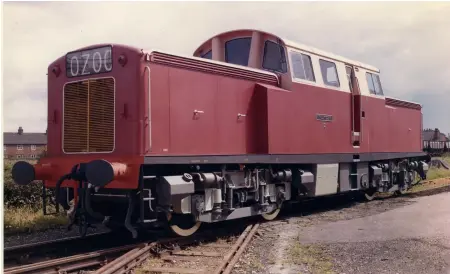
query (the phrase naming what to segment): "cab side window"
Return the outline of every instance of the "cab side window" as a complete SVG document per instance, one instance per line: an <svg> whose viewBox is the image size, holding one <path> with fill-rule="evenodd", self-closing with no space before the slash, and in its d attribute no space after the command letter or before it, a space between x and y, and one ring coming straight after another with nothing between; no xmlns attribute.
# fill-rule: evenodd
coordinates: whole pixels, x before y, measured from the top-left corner
<svg viewBox="0 0 450 274"><path fill-rule="evenodd" d="M283 73L287 72L286 58L284 49L280 44L270 41L265 41L264 50L263 62L262 66L263 68L268 70Z"/></svg>
<svg viewBox="0 0 450 274"><path fill-rule="evenodd" d="M315 82L315 77L310 56L305 54L302 54L297 52L291 51L290 54L290 58L292 65L292 74L294 78L306 80L310 81Z"/></svg>
<svg viewBox="0 0 450 274"><path fill-rule="evenodd" d="M384 95L383 92L379 76L375 74L367 72L366 73L366 77L370 93L375 95L379 95L383 96Z"/></svg>
<svg viewBox="0 0 450 274"><path fill-rule="evenodd" d="M236 64L238 65L247 66L249 57L251 42L251 37L247 37L243 38L239 38L228 41L225 44L225 61L228 63Z"/></svg>
<svg viewBox="0 0 450 274"><path fill-rule="evenodd" d="M337 87L340 87L340 83L339 80L335 63L321 59L319 59L320 66L323 80L325 85Z"/></svg>
<svg viewBox="0 0 450 274"><path fill-rule="evenodd" d="M210 59L212 59L212 50L209 50L209 51L205 53L202 55L201 54L201 58Z"/></svg>

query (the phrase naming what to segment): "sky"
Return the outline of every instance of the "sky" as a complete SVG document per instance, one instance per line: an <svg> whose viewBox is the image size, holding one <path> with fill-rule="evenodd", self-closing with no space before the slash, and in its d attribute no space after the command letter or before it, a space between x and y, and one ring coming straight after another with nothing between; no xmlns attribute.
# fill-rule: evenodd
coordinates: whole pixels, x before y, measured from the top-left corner
<svg viewBox="0 0 450 274"><path fill-rule="evenodd" d="M147 49L159 49L190 56L201 43L218 33L235 29L249 28L262 30L293 41L305 44L375 66L381 70L381 80L385 95L417 102L423 104L424 128L439 128L441 132L450 133L450 2L348 2L344 3L330 2L113 2L3 2L2 46L3 94L3 131L16 131L21 125L25 132L45 132L47 120L47 68L50 63L71 50L97 43L120 43Z"/></svg>

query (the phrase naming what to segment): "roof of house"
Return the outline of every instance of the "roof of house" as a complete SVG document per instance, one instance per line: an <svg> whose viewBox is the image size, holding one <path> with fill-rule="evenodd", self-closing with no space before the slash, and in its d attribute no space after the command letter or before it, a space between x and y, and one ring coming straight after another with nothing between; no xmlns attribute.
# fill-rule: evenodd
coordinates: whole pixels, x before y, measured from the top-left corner
<svg viewBox="0 0 450 274"><path fill-rule="evenodd" d="M19 127L19 130L16 132L4 132L3 135L3 139L4 145L46 145L47 143L47 137L46 133L24 133L22 127Z"/></svg>
<svg viewBox="0 0 450 274"><path fill-rule="evenodd" d="M448 137L443 133L440 133L438 130L438 139L436 140L434 139L436 132L435 130L424 130L422 134L422 137L424 141L449 141Z"/></svg>

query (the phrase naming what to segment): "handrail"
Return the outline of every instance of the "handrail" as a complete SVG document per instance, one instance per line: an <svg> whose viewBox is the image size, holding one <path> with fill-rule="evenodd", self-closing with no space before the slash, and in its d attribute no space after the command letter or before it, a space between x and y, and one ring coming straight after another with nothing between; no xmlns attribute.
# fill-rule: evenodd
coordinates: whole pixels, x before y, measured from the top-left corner
<svg viewBox="0 0 450 274"><path fill-rule="evenodd" d="M152 150L152 141L151 122L151 74L149 65L144 68L144 72L148 71L148 111L148 117L147 117L149 129L149 148L144 152L146 153ZM145 122L144 124L144 129L145 127Z"/></svg>

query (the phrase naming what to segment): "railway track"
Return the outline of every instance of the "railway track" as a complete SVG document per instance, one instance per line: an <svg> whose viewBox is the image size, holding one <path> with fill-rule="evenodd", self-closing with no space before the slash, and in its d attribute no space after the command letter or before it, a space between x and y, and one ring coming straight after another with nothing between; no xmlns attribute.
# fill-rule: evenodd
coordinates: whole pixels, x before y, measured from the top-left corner
<svg viewBox="0 0 450 274"><path fill-rule="evenodd" d="M65 269L67 265L72 265L72 263L80 261L90 260L93 266L99 265L93 262L98 258L102 258L102 262L111 260L127 251L127 248L132 248L137 245L154 240L163 234L156 232L152 234L142 233L136 240L129 237L125 237L119 232L106 232L91 234L84 237L71 237L48 241L9 247L4 249L4 263L5 271L13 271L10 273L58 273L51 270L58 269L61 265ZM76 265L74 269L79 268Z"/></svg>
<svg viewBox="0 0 450 274"><path fill-rule="evenodd" d="M125 245L120 247L109 248L65 257L42 261L31 264L24 265L7 268L4 273L11 274L27 273L48 274L53 273L57 274L62 273L77 273L81 270L93 271L97 274L103 273L108 274L126 273L145 262L149 258L157 258L163 260L169 260L180 257L195 259L203 259L208 260L215 258L216 264L214 268L216 274L230 273L232 268L239 258L255 233L259 224L252 225L247 226L232 246L216 244L218 238L212 231L191 237L181 238L167 238L154 241ZM199 269L190 268L153 267L148 270L152 273L202 273ZM216 248L229 249L221 253L213 252L196 252L188 251L189 247L195 246L201 243L205 243Z"/></svg>
<svg viewBox="0 0 450 274"><path fill-rule="evenodd" d="M177 249L160 251L156 250L159 242L151 243L144 246L137 247L111 262L98 269L94 274L121 274L126 273L130 270L140 265L145 261L152 256L157 257L164 261L174 261L179 260L192 261L211 260L211 258L216 258L217 265L214 267L214 271L204 269L204 270L192 267L191 268L185 267L168 267L154 266L145 269L146 273L180 273L184 274L193 273L202 273L229 274L256 232L260 224L252 224L247 226L232 246L216 244L214 248L229 248L228 252L221 253L217 252L205 252L182 250ZM183 244L189 246L193 243L188 241ZM184 257L182 260L180 257Z"/></svg>
<svg viewBox="0 0 450 274"><path fill-rule="evenodd" d="M95 267L106 263L118 257L130 249L136 248L139 244L130 245L114 248L107 249L81 254L39 262L31 264L8 268L4 270L6 274L33 273L41 274L44 273L68 273L84 269Z"/></svg>
<svg viewBox="0 0 450 274"><path fill-rule="evenodd" d="M87 243L93 243L100 244L101 241L108 238L111 234L111 232L101 232L99 233L90 234L83 238L78 236L46 241L14 246L6 247L4 249L4 260L5 266L10 266L16 264L23 264L35 260L35 257L51 256L57 253L61 256L67 255L73 252L79 252L85 247Z"/></svg>

